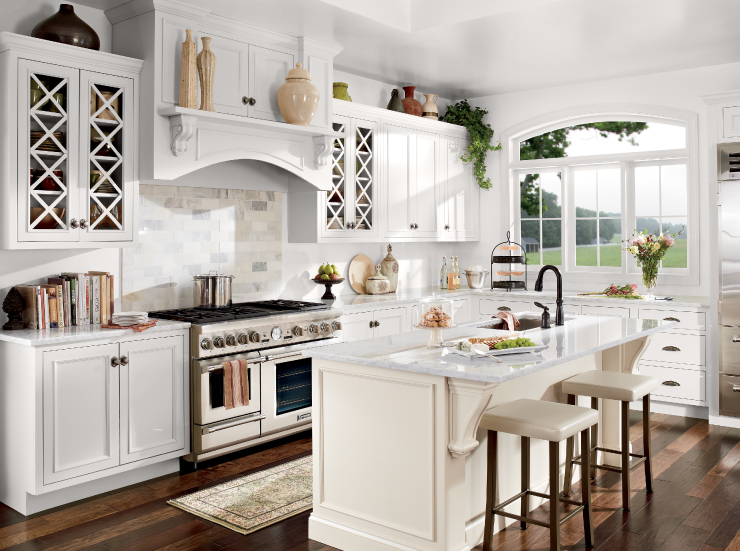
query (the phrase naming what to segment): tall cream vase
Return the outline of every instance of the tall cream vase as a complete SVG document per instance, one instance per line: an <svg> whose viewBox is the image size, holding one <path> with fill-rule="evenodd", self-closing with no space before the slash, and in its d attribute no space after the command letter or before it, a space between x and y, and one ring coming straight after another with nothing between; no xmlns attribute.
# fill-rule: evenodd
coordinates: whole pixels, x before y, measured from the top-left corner
<svg viewBox="0 0 740 551"><path fill-rule="evenodd" d="M200 110L215 112L213 95L214 81L217 62L215 55L210 49L211 37L202 37L203 47L202 51L197 55L197 67L200 78L201 96L201 101Z"/></svg>
<svg viewBox="0 0 740 551"><path fill-rule="evenodd" d="M198 79L197 74L197 50L196 45L193 40L193 31L190 29L186 29L186 40L182 43L181 56L180 85L179 94L179 106L192 109L198 109L197 100Z"/></svg>

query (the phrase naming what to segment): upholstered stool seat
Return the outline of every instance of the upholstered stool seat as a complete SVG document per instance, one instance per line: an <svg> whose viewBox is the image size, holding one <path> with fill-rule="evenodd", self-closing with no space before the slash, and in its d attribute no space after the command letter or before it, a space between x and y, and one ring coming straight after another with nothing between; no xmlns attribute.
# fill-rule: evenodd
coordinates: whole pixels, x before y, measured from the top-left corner
<svg viewBox="0 0 740 551"><path fill-rule="evenodd" d="M561 496L559 487L560 443L581 433L581 444L584 449L590 449L589 429L598 422L598 412L592 409L544 401L521 399L486 410L481 420L480 427L488 430L487 505L485 514L484 551L492 551L492 531L494 514L519 520L523 530L530 523L550 528L550 550L560 551L560 525L579 512L583 512L584 530L587 547L592 545L594 536L591 507L591 493L589 484L585 485L580 502ZM522 445L521 492L495 506L496 490L497 435L498 431L521 436ZM530 437L549 441L550 494L546 494L532 491L529 487L530 481ZM529 517L529 495L550 499L550 523ZM503 509L518 499L521 499L521 516L509 513ZM572 504L578 507L561 519L561 502ZM583 463L588 467L590 457L587 453Z"/></svg>
<svg viewBox="0 0 740 551"><path fill-rule="evenodd" d="M566 468L564 484L564 494L569 495L574 463L582 466L582 480L595 477L595 470L599 469L620 472L622 476L622 488L623 508L629 511L630 491L630 472L644 463L645 467L646 489L652 493L652 472L650 446L651 442L650 429L650 393L659 387L660 382L655 378L638 374L593 370L582 373L564 381L562 385L563 392L567 395L569 404L576 404L576 396L581 395L591 397L592 410L598 410L598 399L615 400L621 402L621 451L598 446L598 424L592 429L590 453L586 453L586 448L582 448L580 456L574 457L575 438L569 438L566 449ZM644 454L629 453L629 403L641 399L643 403L643 440ZM597 451L621 455L621 467L597 464ZM589 468L585 469L582 458L589 455ZM631 463L631 458L637 458L637 462Z"/></svg>

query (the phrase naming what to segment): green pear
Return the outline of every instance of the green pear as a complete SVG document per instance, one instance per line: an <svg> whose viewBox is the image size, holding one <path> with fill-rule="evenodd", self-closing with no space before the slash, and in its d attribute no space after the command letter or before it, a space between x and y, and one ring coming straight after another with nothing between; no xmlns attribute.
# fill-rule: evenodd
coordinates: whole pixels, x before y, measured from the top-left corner
<svg viewBox="0 0 740 551"><path fill-rule="evenodd" d="M326 267L323 265L321 265L318 271L318 272L320 275L324 275L326 272Z"/></svg>

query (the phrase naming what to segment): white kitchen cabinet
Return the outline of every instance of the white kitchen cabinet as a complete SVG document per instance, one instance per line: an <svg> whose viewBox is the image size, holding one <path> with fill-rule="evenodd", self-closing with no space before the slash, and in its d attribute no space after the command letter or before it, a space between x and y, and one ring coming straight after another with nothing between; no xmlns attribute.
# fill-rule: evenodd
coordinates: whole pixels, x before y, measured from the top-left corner
<svg viewBox="0 0 740 551"><path fill-rule="evenodd" d="M453 299L453 322L457 325L469 322L470 320L470 309L469 300L466 298L462 298L458 299Z"/></svg>
<svg viewBox="0 0 740 551"><path fill-rule="evenodd" d="M137 194L136 153L137 86L139 73L143 65L141 61L2 32L0 42L5 48L0 55L5 101L1 115L7 138L0 150L0 157L5 185L1 187L3 201L2 248L47 248L52 244L68 248L128 246L135 240Z"/></svg>
<svg viewBox="0 0 740 551"><path fill-rule="evenodd" d="M722 107L723 129L723 138L735 138L740 137L740 107L732 106L730 107Z"/></svg>
<svg viewBox="0 0 740 551"><path fill-rule="evenodd" d="M429 133L420 132L415 129L392 125L386 125L384 131L386 137L385 160L385 196L384 205L385 223L382 234L389 238L405 237L412 240L417 238L432 239L440 237L441 199L439 171L439 137Z"/></svg>
<svg viewBox="0 0 740 551"><path fill-rule="evenodd" d="M385 309L374 312L375 323L374 321L374 337L380 337L397 335L403 333L408 332L409 323L407 307L402 307Z"/></svg>
<svg viewBox="0 0 740 551"><path fill-rule="evenodd" d="M284 122L277 103L277 92L279 87L284 84L289 70L294 67L294 56L290 53L282 52L253 45L249 45L249 97L255 101L249 101L249 116L256 118Z"/></svg>
<svg viewBox="0 0 740 551"><path fill-rule="evenodd" d="M221 36L212 36L210 47L216 57L217 63L214 80L214 107L217 112L245 116L249 116L250 80L250 56L249 45L242 42ZM194 38L198 52L202 51L202 43L199 38ZM179 102L179 82L178 80L177 95L173 98L173 102ZM197 33L199 37L211 35L202 30ZM176 63L179 68L179 55ZM197 106L200 107L200 95ZM184 32L182 34L184 40Z"/></svg>
<svg viewBox="0 0 740 551"><path fill-rule="evenodd" d="M584 315L609 316L615 317L630 318L630 310L629 308L583 305L580 312Z"/></svg>
<svg viewBox="0 0 740 551"><path fill-rule="evenodd" d="M185 445L185 420L183 416L184 374L183 370L184 352L182 339L179 335L138 341L120 343L120 445L121 463L127 463L183 449Z"/></svg>
<svg viewBox="0 0 740 551"><path fill-rule="evenodd" d="M347 313L342 315L342 336L343 342L352 342L386 336L392 336L410 331L409 312L406 306L396 306L396 307L380 309L372 311Z"/></svg>
<svg viewBox="0 0 740 551"><path fill-rule="evenodd" d="M444 222L442 234L442 239L446 241L462 241L479 239L480 197L480 189L474 177L472 164L462 163L461 156L465 151L467 144L464 140L448 138L443 138L442 142L444 171L443 172L443 210Z"/></svg>
<svg viewBox="0 0 740 551"><path fill-rule="evenodd" d="M374 337L374 315L372 311L366 312L347 313L342 315L342 338L343 342L352 342L370 339Z"/></svg>
<svg viewBox="0 0 740 551"><path fill-rule="evenodd" d="M118 344L106 344L43 353L43 484L49 484L114 467L119 464L119 380L118 371L111 361L118 353Z"/></svg>

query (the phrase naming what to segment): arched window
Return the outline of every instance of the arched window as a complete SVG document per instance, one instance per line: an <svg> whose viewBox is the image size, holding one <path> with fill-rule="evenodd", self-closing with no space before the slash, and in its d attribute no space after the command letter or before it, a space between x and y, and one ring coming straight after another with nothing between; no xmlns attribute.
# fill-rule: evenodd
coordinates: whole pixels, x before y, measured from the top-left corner
<svg viewBox="0 0 740 551"><path fill-rule="evenodd" d="M510 227L525 246L530 265L553 264L572 274L584 272L598 280L618 282L614 274L638 274L640 270L632 256L623 251L623 243L635 229L656 233L680 233L677 245L669 251L661 264L661 282L688 284L698 283L698 214L697 115L689 112L637 106L588 106L555 113L528 121L503 133L503 169L511 207Z"/></svg>

